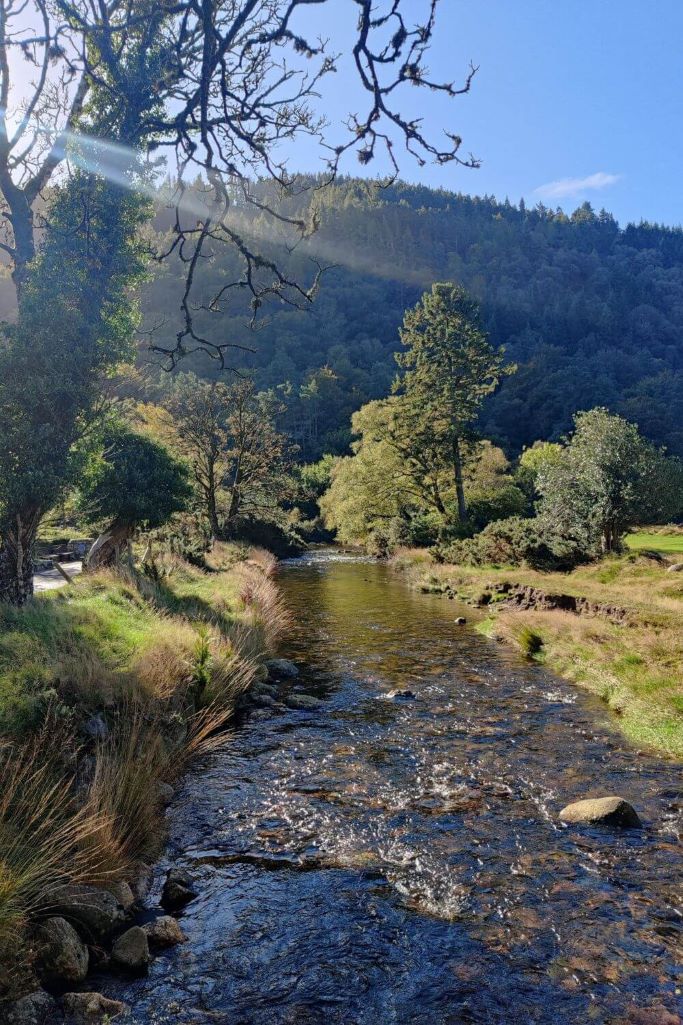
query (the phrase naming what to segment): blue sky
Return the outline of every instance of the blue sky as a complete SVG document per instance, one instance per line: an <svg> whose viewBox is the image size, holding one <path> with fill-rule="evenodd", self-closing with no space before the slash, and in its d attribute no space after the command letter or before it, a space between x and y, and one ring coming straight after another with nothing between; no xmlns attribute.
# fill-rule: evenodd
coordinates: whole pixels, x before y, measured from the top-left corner
<svg viewBox="0 0 683 1025"><path fill-rule="evenodd" d="M469 96L449 101L422 90L408 90L406 109L424 115L427 124L450 127L463 136L463 146L483 161L479 171L452 166L419 168L406 157L402 161L402 177L473 194L489 194L573 210L584 198L613 212L622 223L643 218L673 224L683 224L683 131L683 0L441 0L437 35L428 62L435 77L458 78L471 60L480 67ZM329 120L338 122L348 110L359 106L348 65L330 79L323 98ZM335 0L321 27L336 42L346 36L355 16L351 0ZM423 0L406 0L406 10L420 12ZM359 165L351 161L344 169L356 174Z"/></svg>

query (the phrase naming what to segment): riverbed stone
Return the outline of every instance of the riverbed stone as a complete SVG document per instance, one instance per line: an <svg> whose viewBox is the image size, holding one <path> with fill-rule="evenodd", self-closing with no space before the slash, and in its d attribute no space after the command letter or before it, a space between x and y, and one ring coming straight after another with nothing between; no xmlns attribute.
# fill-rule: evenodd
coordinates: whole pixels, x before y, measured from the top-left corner
<svg viewBox="0 0 683 1025"><path fill-rule="evenodd" d="M100 1022L111 1020L128 1009L127 1005L120 1001L110 999L97 992L65 993L62 1002L67 1015L67 1022L76 1025L93 1025Z"/></svg>
<svg viewBox="0 0 683 1025"><path fill-rule="evenodd" d="M266 668L271 676L283 678L293 678L299 676L299 669L294 663L286 659L272 659L266 662Z"/></svg>
<svg viewBox="0 0 683 1025"><path fill-rule="evenodd" d="M415 700L417 696L411 689L397 689L391 691L387 694L387 698L398 701L408 701Z"/></svg>
<svg viewBox="0 0 683 1025"><path fill-rule="evenodd" d="M169 915L165 915L145 924L142 927L147 936L151 947L165 949L186 942L187 938L176 919Z"/></svg>
<svg viewBox="0 0 683 1025"><path fill-rule="evenodd" d="M61 917L53 917L43 921L36 932L36 945L37 949L36 966L41 979L46 982L63 982L78 983L84 980L88 972L89 960L88 948L70 923Z"/></svg>
<svg viewBox="0 0 683 1025"><path fill-rule="evenodd" d="M130 971L140 971L146 969L151 959L147 932L141 926L133 926L121 935L113 944L111 958L113 964L118 967Z"/></svg>
<svg viewBox="0 0 683 1025"><path fill-rule="evenodd" d="M321 700L313 696L304 694L290 694L285 699L285 703L287 707L293 710L312 711L321 707L323 703Z"/></svg>
<svg viewBox="0 0 683 1025"><path fill-rule="evenodd" d="M8 1025L53 1025L59 1020L56 1002L52 996L43 990L37 990L22 997L8 1006L0 1006L0 1013L5 1015L1 1020Z"/></svg>
<svg viewBox="0 0 683 1025"><path fill-rule="evenodd" d="M86 940L101 939L111 935L125 920L125 909L115 895L108 890L86 885L75 885L60 888L55 892L50 903L51 909L56 916L64 918L73 923L79 932Z"/></svg>
<svg viewBox="0 0 683 1025"><path fill-rule="evenodd" d="M619 828L642 828L642 823L637 813L629 802L619 796L607 796L600 798L591 798L572 803L563 808L559 816L563 822L572 823L581 823L612 826Z"/></svg>
<svg viewBox="0 0 683 1025"><path fill-rule="evenodd" d="M161 903L164 908L171 911L179 910L198 896L191 877L187 872L181 869L174 868L169 871L162 890Z"/></svg>

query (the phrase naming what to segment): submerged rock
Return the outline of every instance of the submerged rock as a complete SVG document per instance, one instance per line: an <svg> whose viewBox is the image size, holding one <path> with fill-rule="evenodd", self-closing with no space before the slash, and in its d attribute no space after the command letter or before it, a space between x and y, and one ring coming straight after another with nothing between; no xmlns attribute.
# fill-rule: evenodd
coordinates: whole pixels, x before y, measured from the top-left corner
<svg viewBox="0 0 683 1025"><path fill-rule="evenodd" d="M299 668L292 662L285 659L272 659L265 663L270 676L285 678L293 678L299 676Z"/></svg>
<svg viewBox="0 0 683 1025"><path fill-rule="evenodd" d="M415 700L417 696L411 689L398 689L390 691L387 695L387 698L393 700Z"/></svg>
<svg viewBox="0 0 683 1025"><path fill-rule="evenodd" d="M66 993L63 998L63 1005L67 1015L67 1022L72 1022L76 1025L91 1025L95 1023L111 1020L128 1009L125 1003L107 998L96 992L85 992L83 993Z"/></svg>
<svg viewBox="0 0 683 1025"><path fill-rule="evenodd" d="M181 929L176 919L171 916L162 916L151 922L145 924L141 927L147 935L150 946L157 948L168 948L186 942L187 938Z"/></svg>
<svg viewBox="0 0 683 1025"><path fill-rule="evenodd" d="M46 982L82 982L88 973L89 955L87 947L71 924L62 917L51 917L41 924L36 933L36 942L38 950L36 964L39 975Z"/></svg>
<svg viewBox="0 0 683 1025"><path fill-rule="evenodd" d="M591 798L572 803L563 808L559 816L562 821L569 823L581 823L605 825L620 828L641 828L642 824L640 818L631 804L624 799L617 796L609 796L600 798Z"/></svg>
<svg viewBox="0 0 683 1025"><path fill-rule="evenodd" d="M318 709L323 703L321 700L310 695L300 694L290 694L285 699L285 703L288 708L295 710L299 710L310 711Z"/></svg>
<svg viewBox="0 0 683 1025"><path fill-rule="evenodd" d="M133 926L121 935L114 943L111 956L112 964L129 971L140 971L146 969L151 959L147 932L139 926Z"/></svg>
<svg viewBox="0 0 683 1025"><path fill-rule="evenodd" d="M53 913L74 923L81 933L88 940L105 938L113 933L125 920L125 909L114 894L106 890L91 886L81 885L62 887L55 892L50 903Z"/></svg>
<svg viewBox="0 0 683 1025"><path fill-rule="evenodd" d="M198 896L191 877L188 873L180 869L171 869L168 874L162 890L161 903L166 910L179 910Z"/></svg>
<svg viewBox="0 0 683 1025"><path fill-rule="evenodd" d="M38 990L21 998L10 1005L6 1011L6 1015L2 1020L8 1025L51 1025L60 1020L57 1016L57 1004L53 997L42 990ZM0 1014L4 1011L4 1007L0 1007Z"/></svg>

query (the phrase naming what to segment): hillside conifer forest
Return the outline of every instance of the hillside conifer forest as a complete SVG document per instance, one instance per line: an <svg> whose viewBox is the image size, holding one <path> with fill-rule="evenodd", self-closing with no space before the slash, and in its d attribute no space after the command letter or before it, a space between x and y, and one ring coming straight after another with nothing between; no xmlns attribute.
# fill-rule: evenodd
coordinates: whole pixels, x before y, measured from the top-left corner
<svg viewBox="0 0 683 1025"><path fill-rule="evenodd" d="M456 281L481 303L483 324L494 346L505 345L506 357L519 368L483 407L481 431L514 456L538 439L557 440L571 428L573 413L602 405L636 423L651 441L683 455L683 230L645 222L620 226L610 214L585 202L572 212L469 196L398 182L380 189L358 179L343 179L327 189L307 191L287 201L287 214L319 221L319 231L290 257L293 267L304 279L312 274L312 256L325 268L314 305L305 311L266 303L255 331L227 305L220 317L206 313L202 327L206 337L253 349L229 351L228 365L254 371L259 389L276 389L288 407L284 424L308 460L348 448L350 415L368 401L388 393L395 371L394 352L400 348L398 330L405 312L434 281ZM173 309L181 285L182 263L166 265L144 293L144 307L157 344L174 325L160 323L160 311ZM202 270L197 305L234 272L232 251L224 248ZM217 378L220 369L203 355L187 359L182 368ZM273 238L255 211L245 211L256 239ZM155 224L163 230L163 211Z"/></svg>

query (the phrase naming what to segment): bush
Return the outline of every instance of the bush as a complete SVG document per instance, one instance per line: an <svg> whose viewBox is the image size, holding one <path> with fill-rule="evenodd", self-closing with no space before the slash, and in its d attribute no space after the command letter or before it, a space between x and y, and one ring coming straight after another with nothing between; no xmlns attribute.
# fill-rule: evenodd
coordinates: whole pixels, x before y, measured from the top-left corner
<svg viewBox="0 0 683 1025"><path fill-rule="evenodd" d="M441 561L474 566L490 564L519 565L524 563L534 569L550 571L554 570L567 571L583 562L590 561L595 553L587 551L576 538L562 535L535 519L525 519L518 517L511 517L490 524L476 536L441 547L436 554Z"/></svg>

